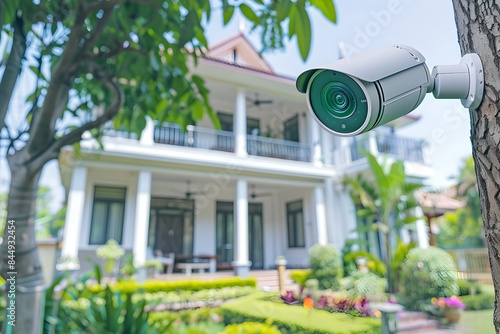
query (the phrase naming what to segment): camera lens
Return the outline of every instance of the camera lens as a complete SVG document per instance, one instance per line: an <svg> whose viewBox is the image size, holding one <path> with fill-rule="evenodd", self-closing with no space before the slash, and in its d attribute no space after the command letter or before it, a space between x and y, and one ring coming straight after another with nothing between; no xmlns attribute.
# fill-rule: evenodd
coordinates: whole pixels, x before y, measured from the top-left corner
<svg viewBox="0 0 500 334"><path fill-rule="evenodd" d="M350 88L346 85L340 82L330 82L325 85L321 91L321 101L323 108L333 116L337 118L345 118L351 116L356 109L356 104L354 94Z"/></svg>

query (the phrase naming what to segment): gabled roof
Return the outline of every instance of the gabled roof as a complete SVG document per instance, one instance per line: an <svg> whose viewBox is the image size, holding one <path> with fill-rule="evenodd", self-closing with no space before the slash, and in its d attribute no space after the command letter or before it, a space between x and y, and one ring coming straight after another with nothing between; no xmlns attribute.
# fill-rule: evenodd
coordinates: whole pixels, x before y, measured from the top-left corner
<svg viewBox="0 0 500 334"><path fill-rule="evenodd" d="M209 48L205 55L206 58L214 60L222 61L222 62L271 74L275 74L272 68L260 55L256 49L244 35L243 33L239 33L214 45Z"/></svg>

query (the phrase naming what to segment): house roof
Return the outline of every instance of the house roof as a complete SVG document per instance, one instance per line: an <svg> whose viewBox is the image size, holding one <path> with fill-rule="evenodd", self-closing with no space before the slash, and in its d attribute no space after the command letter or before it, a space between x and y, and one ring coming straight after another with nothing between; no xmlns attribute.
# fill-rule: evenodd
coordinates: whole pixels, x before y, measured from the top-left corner
<svg viewBox="0 0 500 334"><path fill-rule="evenodd" d="M434 216L438 216L442 215L447 212L454 211L463 207L464 203L461 201L455 199L446 194L442 193L436 193L428 192L421 190L416 193L416 195L422 208L425 213L431 214Z"/></svg>
<svg viewBox="0 0 500 334"><path fill-rule="evenodd" d="M275 74L275 72L267 61L261 56L257 50L245 36L245 35L241 32L210 47L205 56L209 59L220 61L237 66L251 69L271 74Z"/></svg>

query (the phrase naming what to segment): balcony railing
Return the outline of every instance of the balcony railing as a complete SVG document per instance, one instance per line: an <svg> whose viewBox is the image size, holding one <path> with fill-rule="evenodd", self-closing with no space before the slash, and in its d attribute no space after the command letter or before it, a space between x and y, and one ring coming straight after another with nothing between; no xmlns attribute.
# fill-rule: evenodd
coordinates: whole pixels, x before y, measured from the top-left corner
<svg viewBox="0 0 500 334"><path fill-rule="evenodd" d="M379 152L396 156L406 161L416 162L421 163L425 163L424 155L424 151L425 141L391 135L377 135L377 148Z"/></svg>
<svg viewBox="0 0 500 334"><path fill-rule="evenodd" d="M375 136L376 146L376 151L379 153L391 155L403 160L425 164L424 150L425 142L426 141L392 135L379 135L381 134ZM352 161L356 161L361 159L364 157L363 152L368 151L374 153L370 148L370 141L373 138L366 137L361 138L354 138L350 145L350 153Z"/></svg>
<svg viewBox="0 0 500 334"><path fill-rule="evenodd" d="M166 124L160 126L156 125L154 129L154 142L164 144L193 147L221 151L234 152L235 142L233 132L190 126L184 132L177 124ZM284 140L249 135L247 138L247 150L249 155L268 157L300 161L310 161L310 150L308 145Z"/></svg>

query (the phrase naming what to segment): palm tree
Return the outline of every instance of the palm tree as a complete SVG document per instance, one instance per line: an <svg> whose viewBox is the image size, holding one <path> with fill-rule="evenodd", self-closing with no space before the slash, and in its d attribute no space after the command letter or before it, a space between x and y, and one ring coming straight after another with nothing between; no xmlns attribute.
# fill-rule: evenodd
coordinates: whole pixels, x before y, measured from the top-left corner
<svg viewBox="0 0 500 334"><path fill-rule="evenodd" d="M359 174L352 178L347 177L344 182L350 188L352 197L355 203L359 208L358 215L372 220L374 223L373 227L382 233L385 244L385 251L383 251L383 259L387 267L387 292L394 293L394 281L391 276L391 259L392 241L393 233L405 225L416 221L416 217L412 214L410 210L418 206L418 202L414 196L414 192L423 186L420 182L408 182L404 167L404 163L400 161L396 161L386 168L381 165L373 155L369 153L365 153L369 163L371 174L367 177L363 175Z"/></svg>

